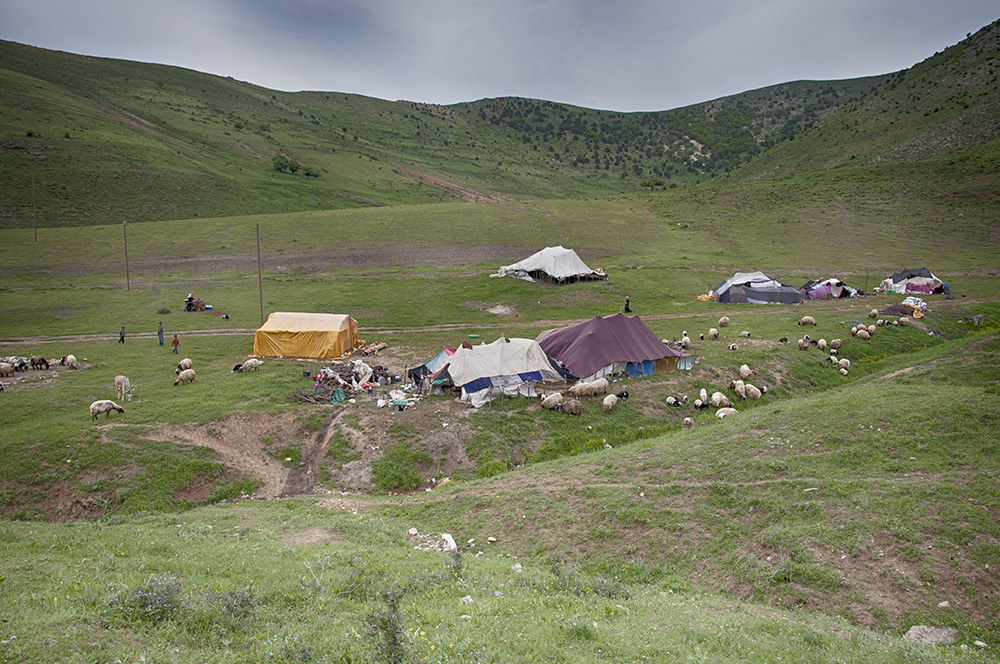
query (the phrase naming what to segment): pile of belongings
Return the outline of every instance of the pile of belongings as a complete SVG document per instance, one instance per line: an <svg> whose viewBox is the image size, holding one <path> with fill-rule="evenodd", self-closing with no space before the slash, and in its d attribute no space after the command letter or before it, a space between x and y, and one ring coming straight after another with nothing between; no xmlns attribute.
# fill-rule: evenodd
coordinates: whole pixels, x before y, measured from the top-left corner
<svg viewBox="0 0 1000 664"><path fill-rule="evenodd" d="M211 308L211 305L207 305L201 298L195 298L190 292L185 301L185 311L189 312L196 311L204 311Z"/></svg>

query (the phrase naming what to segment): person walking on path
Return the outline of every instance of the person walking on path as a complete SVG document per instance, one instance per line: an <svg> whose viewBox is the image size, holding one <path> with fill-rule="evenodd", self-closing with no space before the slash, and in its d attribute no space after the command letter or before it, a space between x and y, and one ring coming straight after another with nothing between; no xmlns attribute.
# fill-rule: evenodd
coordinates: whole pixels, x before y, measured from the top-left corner
<svg viewBox="0 0 1000 664"><path fill-rule="evenodd" d="M173 348L173 353L178 355L179 340L177 335L175 334L171 344Z"/></svg>
<svg viewBox="0 0 1000 664"><path fill-rule="evenodd" d="M120 331L119 334L119 343L124 344L125 342L125 327L123 326Z"/></svg>
<svg viewBox="0 0 1000 664"><path fill-rule="evenodd" d="M159 324L157 332L160 347L164 345L164 333L162 321Z"/></svg>

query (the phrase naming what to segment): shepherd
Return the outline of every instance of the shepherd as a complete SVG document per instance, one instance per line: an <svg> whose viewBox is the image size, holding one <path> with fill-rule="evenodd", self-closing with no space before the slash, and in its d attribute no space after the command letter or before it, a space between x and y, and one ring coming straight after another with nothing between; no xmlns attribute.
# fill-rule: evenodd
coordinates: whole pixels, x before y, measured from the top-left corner
<svg viewBox="0 0 1000 664"><path fill-rule="evenodd" d="M631 313L630 304L630 299L628 295L627 295L625 299L624 309L624 313Z"/></svg>

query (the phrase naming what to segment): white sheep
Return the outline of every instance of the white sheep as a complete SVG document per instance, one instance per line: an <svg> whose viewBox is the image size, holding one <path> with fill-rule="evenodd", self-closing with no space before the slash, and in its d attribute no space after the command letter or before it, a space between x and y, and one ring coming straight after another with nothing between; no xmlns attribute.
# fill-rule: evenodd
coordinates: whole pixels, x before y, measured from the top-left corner
<svg viewBox="0 0 1000 664"><path fill-rule="evenodd" d="M693 419L689 417L685 417L682 423L682 429L689 429L693 428L694 423Z"/></svg>
<svg viewBox="0 0 1000 664"><path fill-rule="evenodd" d="M817 348L822 351L825 351L827 348L827 340L820 338L817 343Z"/></svg>
<svg viewBox="0 0 1000 664"><path fill-rule="evenodd" d="M740 379L732 381L729 385L729 389L734 390L741 399L745 400L746 396L745 391L745 385L744 381Z"/></svg>
<svg viewBox="0 0 1000 664"><path fill-rule="evenodd" d="M898 319L898 322L900 326L904 326L909 325L910 321L909 317L905 316L903 316Z"/></svg>
<svg viewBox="0 0 1000 664"><path fill-rule="evenodd" d="M809 348L809 344L808 340L804 338L800 338L797 343L799 350L805 350Z"/></svg>
<svg viewBox="0 0 1000 664"><path fill-rule="evenodd" d="M79 365L77 359L74 355L70 354L64 357L59 363L66 366L73 370L79 369Z"/></svg>
<svg viewBox="0 0 1000 664"><path fill-rule="evenodd" d="M865 340L870 339L870 334L867 329L863 328L858 329L856 336L861 339Z"/></svg>
<svg viewBox="0 0 1000 664"><path fill-rule="evenodd" d="M133 389L127 376L119 375L115 377L116 396L120 399L127 399L127 401L131 401Z"/></svg>
<svg viewBox="0 0 1000 664"><path fill-rule="evenodd" d="M599 378L591 382L592 387L593 395L599 394L603 394L607 393L607 389L610 383L604 378Z"/></svg>
<svg viewBox="0 0 1000 664"><path fill-rule="evenodd" d="M732 403L730 399L722 393L717 391L713 393L710 402L711 406L716 408L723 407L731 407Z"/></svg>
<svg viewBox="0 0 1000 664"><path fill-rule="evenodd" d="M875 333L877 329L875 325L870 325L866 328L870 335L871 335Z"/></svg>
<svg viewBox="0 0 1000 664"><path fill-rule="evenodd" d="M707 389L705 388L701 388L699 393L699 397L702 402L708 402L709 398L708 396Z"/></svg>
<svg viewBox="0 0 1000 664"><path fill-rule="evenodd" d="M839 371L844 377L848 376L848 370L844 368L840 368Z"/></svg>
<svg viewBox="0 0 1000 664"><path fill-rule="evenodd" d="M251 370L257 371L263 364L262 360L255 358L249 358L244 362L240 365L239 372L247 372Z"/></svg>
<svg viewBox="0 0 1000 664"><path fill-rule="evenodd" d="M745 338L751 338L751 334L748 330L744 330L740 332L739 336Z"/></svg>
<svg viewBox="0 0 1000 664"><path fill-rule="evenodd" d="M874 308L869 312L868 316L871 318L876 318L878 315L878 310Z"/></svg>
<svg viewBox="0 0 1000 664"><path fill-rule="evenodd" d="M739 371L742 379L746 380L752 375L758 374L756 370L752 370L747 364L740 365Z"/></svg>
<svg viewBox="0 0 1000 664"><path fill-rule="evenodd" d="M847 358L841 358L837 363L838 368L843 369L849 369L851 366L851 361Z"/></svg>
<svg viewBox="0 0 1000 664"><path fill-rule="evenodd" d="M609 394L604 398L603 403L603 408L604 412L611 412L619 400L617 396L613 394Z"/></svg>
<svg viewBox="0 0 1000 664"><path fill-rule="evenodd" d="M570 395L574 397L593 396L594 393L592 384L588 382L579 382L569 388Z"/></svg>
<svg viewBox="0 0 1000 664"><path fill-rule="evenodd" d="M807 315L802 317L798 324L800 326L816 326L817 324L814 318Z"/></svg>
<svg viewBox="0 0 1000 664"><path fill-rule="evenodd" d="M547 395L543 395L541 402L541 407L547 409L553 409L563 402L563 395L558 392Z"/></svg>
<svg viewBox="0 0 1000 664"><path fill-rule="evenodd" d="M181 383L189 383L195 381L195 371L192 369L185 369L179 373L177 378L174 383L175 386Z"/></svg>
<svg viewBox="0 0 1000 664"><path fill-rule="evenodd" d="M728 346L728 350L732 351L736 351L739 347L736 343L732 343Z"/></svg>
<svg viewBox="0 0 1000 664"><path fill-rule="evenodd" d="M830 348L835 350L841 348L843 343L841 339L837 338L830 341L829 346Z"/></svg>
<svg viewBox="0 0 1000 664"><path fill-rule="evenodd" d="M183 358L179 363L175 373L179 375L183 371L188 369L192 369L193 365L191 358Z"/></svg>
<svg viewBox="0 0 1000 664"><path fill-rule="evenodd" d="M730 415L738 414L736 413L740 412L736 409L731 407L722 407L717 410L716 415L717 419L722 419Z"/></svg>
<svg viewBox="0 0 1000 664"><path fill-rule="evenodd" d="M756 400L760 400L763 393L761 389L747 382L744 387L746 399Z"/></svg>
<svg viewBox="0 0 1000 664"><path fill-rule="evenodd" d="M715 328L713 326L708 332L708 336L710 340L714 340L718 339L719 335L719 331Z"/></svg>
<svg viewBox="0 0 1000 664"><path fill-rule="evenodd" d="M680 344L681 344L681 348L686 349L690 348L692 342L690 338L688 337L686 332L684 332Z"/></svg>
<svg viewBox="0 0 1000 664"><path fill-rule="evenodd" d="M729 320L728 316L724 316L719 319L718 323L718 327L726 327L728 326L730 321Z"/></svg>
<svg viewBox="0 0 1000 664"><path fill-rule="evenodd" d="M113 401L109 400L96 400L90 406L90 411L92 416L92 420L97 420L99 414L106 413L106 418L110 418L110 411L116 411L120 413L124 413L124 409Z"/></svg>
<svg viewBox="0 0 1000 664"><path fill-rule="evenodd" d="M0 375L9 376L13 376L15 372L15 368L11 363L7 362L0 362Z"/></svg>

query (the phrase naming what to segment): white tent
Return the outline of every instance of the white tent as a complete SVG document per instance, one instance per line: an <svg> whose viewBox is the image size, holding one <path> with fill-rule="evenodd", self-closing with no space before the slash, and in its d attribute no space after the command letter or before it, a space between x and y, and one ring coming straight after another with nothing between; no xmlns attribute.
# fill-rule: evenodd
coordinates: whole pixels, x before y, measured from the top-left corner
<svg viewBox="0 0 1000 664"><path fill-rule="evenodd" d="M489 276L494 277L513 277L532 282L539 278L546 278L558 282L575 281L587 279L594 280L607 279L607 275L601 270L588 267L578 256L574 250L558 246L547 247L524 259L514 264L500 267L497 273Z"/></svg>
<svg viewBox="0 0 1000 664"><path fill-rule="evenodd" d="M511 396L535 397L534 384L541 381L558 381L562 380L537 342L529 339L501 337L493 343L459 347L451 357L446 370L454 385L462 387L461 401L470 403L478 408L494 398L503 394Z"/></svg>

